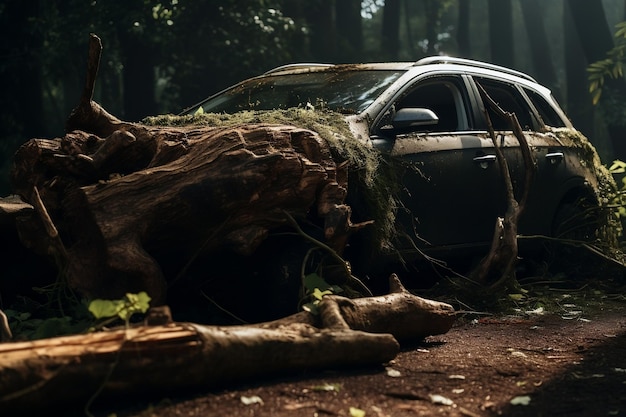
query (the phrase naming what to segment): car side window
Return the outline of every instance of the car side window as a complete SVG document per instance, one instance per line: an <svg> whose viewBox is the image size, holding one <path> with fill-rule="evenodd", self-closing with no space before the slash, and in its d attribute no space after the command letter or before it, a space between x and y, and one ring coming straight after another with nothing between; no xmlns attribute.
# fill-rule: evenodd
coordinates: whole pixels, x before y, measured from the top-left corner
<svg viewBox="0 0 626 417"><path fill-rule="evenodd" d="M506 83L491 79L474 77L478 84L483 87L489 96L506 112L515 113L515 114L523 130L533 130L536 125L533 121L534 119L530 108L522 95L513 84ZM502 130L506 131L512 129L509 121L502 118L485 102L485 108L486 108L494 130Z"/></svg>
<svg viewBox="0 0 626 417"><path fill-rule="evenodd" d="M564 127L566 126L564 122L557 112L553 107L543 96L536 92L528 88L524 88L525 92L538 112L543 121L547 126L556 127Z"/></svg>
<svg viewBox="0 0 626 417"><path fill-rule="evenodd" d="M451 78L433 79L421 82L396 102L395 109L396 111L403 108L425 108L433 111L439 119L438 123L434 125L424 126L415 130L420 131L449 132L468 129L468 119L466 111L465 100L457 81Z"/></svg>

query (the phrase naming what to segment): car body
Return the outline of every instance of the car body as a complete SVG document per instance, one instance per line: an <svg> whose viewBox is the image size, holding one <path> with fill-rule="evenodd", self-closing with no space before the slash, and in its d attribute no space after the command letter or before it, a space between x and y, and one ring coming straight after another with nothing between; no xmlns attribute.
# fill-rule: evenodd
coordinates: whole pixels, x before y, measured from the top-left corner
<svg viewBox="0 0 626 417"><path fill-rule="evenodd" d="M575 129L549 90L524 73L484 62L443 56L432 56L413 62L399 62L333 65L327 64L297 64L282 66L228 88L187 109L184 114L197 112L232 113L242 110L262 110L319 107L343 113L355 137L388 157L399 159L415 168L404 172L401 179L401 208L397 212L397 222L412 239L410 244L397 248L403 257L446 257L476 248L483 250L492 240L496 218L504 216L507 206L503 174L490 133L490 123L508 165L517 198L523 192L526 169L535 169L526 206L517 229L522 236L573 237L594 241L604 203L602 190L612 178L605 175L593 146ZM480 94L481 87L504 111L515 114L531 150L534 167L526 166L511 124L497 115ZM568 217L579 216L568 226Z"/></svg>

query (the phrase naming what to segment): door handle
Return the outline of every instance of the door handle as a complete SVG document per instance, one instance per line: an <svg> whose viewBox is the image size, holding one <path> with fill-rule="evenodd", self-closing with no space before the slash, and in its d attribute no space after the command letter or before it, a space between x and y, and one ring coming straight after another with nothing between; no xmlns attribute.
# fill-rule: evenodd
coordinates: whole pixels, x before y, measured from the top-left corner
<svg viewBox="0 0 626 417"><path fill-rule="evenodd" d="M492 162L496 160L497 159L495 155L485 155L481 156L475 156L473 160L475 162Z"/></svg>
<svg viewBox="0 0 626 417"><path fill-rule="evenodd" d="M563 152L548 152L545 157L550 163L551 164L556 164L562 161L564 157L564 156Z"/></svg>
<svg viewBox="0 0 626 417"><path fill-rule="evenodd" d="M479 163L486 163L493 162L497 159L496 155L485 155L483 156L478 156L473 158L473 161Z"/></svg>
<svg viewBox="0 0 626 417"><path fill-rule="evenodd" d="M495 162L498 156L494 155L483 155L481 156L477 156L473 158L474 162L479 164L482 169L487 169L489 165L490 164Z"/></svg>

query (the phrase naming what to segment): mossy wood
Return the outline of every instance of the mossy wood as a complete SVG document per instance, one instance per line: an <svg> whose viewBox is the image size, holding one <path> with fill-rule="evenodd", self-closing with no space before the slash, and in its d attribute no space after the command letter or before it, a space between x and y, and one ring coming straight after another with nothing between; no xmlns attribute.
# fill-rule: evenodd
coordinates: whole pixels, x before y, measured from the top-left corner
<svg viewBox="0 0 626 417"><path fill-rule="evenodd" d="M178 393L226 386L233 383L271 375L356 366L379 366L393 359L399 351L401 342L421 339L429 335L446 333L454 323L455 313L450 305L420 298L407 292L393 275L389 286L393 292L384 296L349 299L337 296L326 297L320 302L320 315L303 312L274 321L254 325L222 327L173 322L33 341L0 344L0 409L9 414L38 415L45 410L83 408L93 400L102 401L118 398L160 398ZM160 321L164 314L156 314ZM149 313L146 323L151 323Z"/></svg>

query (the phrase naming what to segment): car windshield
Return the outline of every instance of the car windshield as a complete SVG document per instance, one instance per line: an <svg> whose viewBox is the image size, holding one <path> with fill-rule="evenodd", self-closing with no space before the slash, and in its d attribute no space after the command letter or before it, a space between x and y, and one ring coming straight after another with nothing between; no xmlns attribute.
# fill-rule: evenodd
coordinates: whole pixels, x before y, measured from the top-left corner
<svg viewBox="0 0 626 417"><path fill-rule="evenodd" d="M306 107L324 108L343 113L355 114L364 110L390 85L402 75L403 71L381 70L340 70L315 71L293 74L269 75L245 81L211 97L186 111L187 114L194 113L202 108L202 112L221 113L233 113L244 110L271 110L297 107L308 108Z"/></svg>

